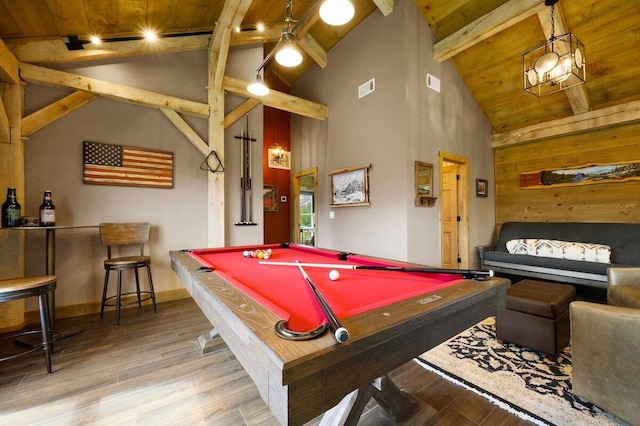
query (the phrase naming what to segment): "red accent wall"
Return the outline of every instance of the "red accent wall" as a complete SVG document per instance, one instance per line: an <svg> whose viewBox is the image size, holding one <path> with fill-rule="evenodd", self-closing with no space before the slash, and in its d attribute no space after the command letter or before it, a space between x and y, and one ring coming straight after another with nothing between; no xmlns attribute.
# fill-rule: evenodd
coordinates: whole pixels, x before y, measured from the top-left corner
<svg viewBox="0 0 640 426"><path fill-rule="evenodd" d="M264 110L263 149L263 185L276 185L278 189L278 211L264 211L264 243L278 243L291 241L290 233L291 213L291 170L268 168L268 148L277 144L284 149L290 152L290 113L265 106ZM289 87L275 76L268 74L265 78L265 83L272 89L289 94ZM281 201L281 196L286 196L286 202Z"/></svg>

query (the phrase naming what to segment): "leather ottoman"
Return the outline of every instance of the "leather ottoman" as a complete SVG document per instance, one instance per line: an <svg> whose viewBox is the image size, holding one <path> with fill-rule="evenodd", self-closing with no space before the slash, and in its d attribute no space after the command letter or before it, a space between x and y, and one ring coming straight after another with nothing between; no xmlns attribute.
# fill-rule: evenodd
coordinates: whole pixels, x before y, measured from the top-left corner
<svg viewBox="0 0 640 426"><path fill-rule="evenodd" d="M499 343L509 342L528 347L533 350L546 353L555 359L568 343L570 339L569 304L575 299L576 293L575 288L570 285L551 283L532 280L523 280L513 285L507 290L506 309L500 312L497 318L497 325L496 335Z"/></svg>

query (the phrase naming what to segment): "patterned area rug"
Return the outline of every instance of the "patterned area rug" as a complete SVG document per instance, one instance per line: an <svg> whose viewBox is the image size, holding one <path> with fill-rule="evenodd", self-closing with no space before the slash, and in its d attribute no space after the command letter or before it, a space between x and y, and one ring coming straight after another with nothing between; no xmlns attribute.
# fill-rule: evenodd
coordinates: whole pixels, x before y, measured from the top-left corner
<svg viewBox="0 0 640 426"><path fill-rule="evenodd" d="M544 354L532 351L514 344L499 345L495 338L495 318L489 318L446 342L425 353L416 361L425 368L471 390L520 417L540 425L627 425L622 421L592 404L573 395L571 384L571 370L570 347L566 347L556 362L549 361Z"/></svg>

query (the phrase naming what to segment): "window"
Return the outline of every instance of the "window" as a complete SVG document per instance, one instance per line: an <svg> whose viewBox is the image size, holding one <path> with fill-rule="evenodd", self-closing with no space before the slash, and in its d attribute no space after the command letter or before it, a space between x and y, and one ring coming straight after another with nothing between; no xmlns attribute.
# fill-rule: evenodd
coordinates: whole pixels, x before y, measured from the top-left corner
<svg viewBox="0 0 640 426"><path fill-rule="evenodd" d="M314 196L313 192L306 192L302 191L299 197L300 205L300 227L301 239L300 237L301 244L314 246L315 215L314 212Z"/></svg>

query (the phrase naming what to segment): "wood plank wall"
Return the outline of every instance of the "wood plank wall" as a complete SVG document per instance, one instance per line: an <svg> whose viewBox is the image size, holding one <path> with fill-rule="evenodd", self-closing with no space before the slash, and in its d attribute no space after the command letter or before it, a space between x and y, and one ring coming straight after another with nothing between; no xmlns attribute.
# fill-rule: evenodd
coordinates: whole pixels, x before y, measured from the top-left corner
<svg viewBox="0 0 640 426"><path fill-rule="evenodd" d="M562 221L640 223L640 181L579 185L530 189L520 189L520 173L545 169L553 169L580 166L586 164L601 164L640 161L640 122L596 131L496 149L494 153L496 196L496 231L506 221L527 221L558 222Z"/></svg>

